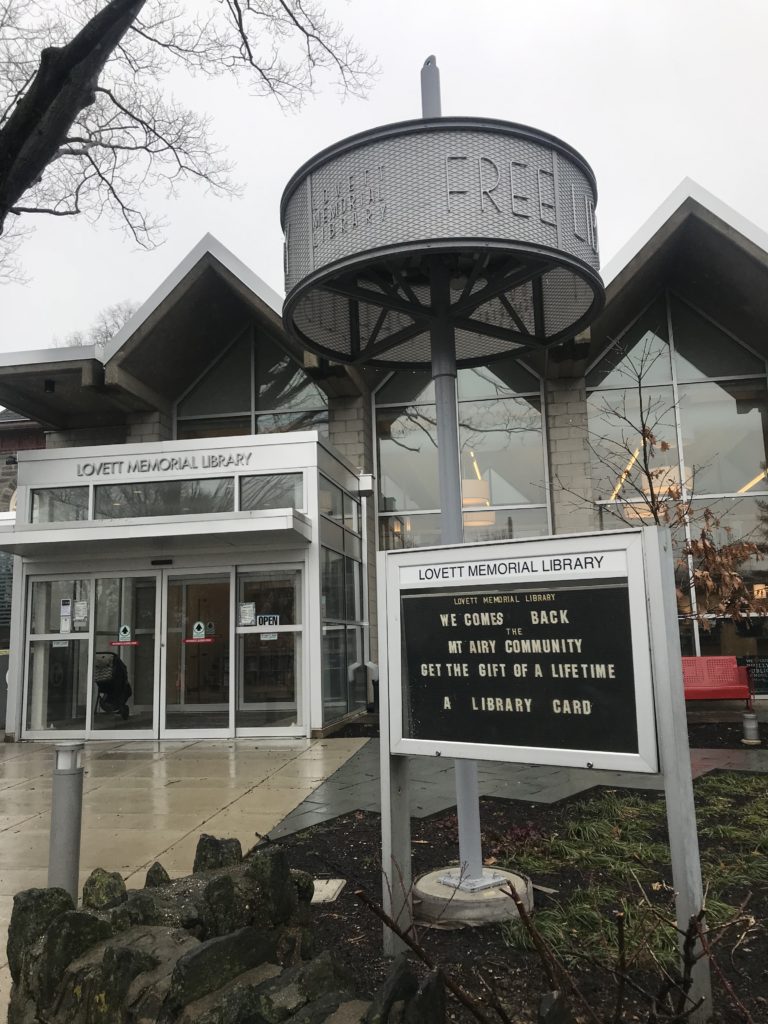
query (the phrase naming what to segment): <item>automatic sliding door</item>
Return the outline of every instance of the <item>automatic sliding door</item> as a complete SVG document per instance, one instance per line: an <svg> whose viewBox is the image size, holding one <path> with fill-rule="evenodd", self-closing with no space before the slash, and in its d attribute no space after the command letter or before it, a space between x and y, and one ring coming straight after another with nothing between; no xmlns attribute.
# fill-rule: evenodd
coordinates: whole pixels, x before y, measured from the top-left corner
<svg viewBox="0 0 768 1024"><path fill-rule="evenodd" d="M228 575L169 578L167 585L166 614L165 730L197 732L204 730L229 730L230 680L230 579Z"/></svg>
<svg viewBox="0 0 768 1024"><path fill-rule="evenodd" d="M126 730L132 733L142 731L150 735L156 735L155 711L156 669L156 623L157 581L155 577L126 577L100 578L95 581L95 604L93 690L91 718L91 729L96 732Z"/></svg>

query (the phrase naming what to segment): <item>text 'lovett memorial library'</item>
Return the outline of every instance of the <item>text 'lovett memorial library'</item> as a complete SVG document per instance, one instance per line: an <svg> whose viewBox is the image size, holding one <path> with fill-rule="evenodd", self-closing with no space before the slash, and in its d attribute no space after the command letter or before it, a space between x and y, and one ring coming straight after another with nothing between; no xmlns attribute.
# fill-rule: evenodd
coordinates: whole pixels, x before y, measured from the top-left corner
<svg viewBox="0 0 768 1024"><path fill-rule="evenodd" d="M440 542L434 393L428 372L348 368L299 351L282 327L280 297L214 239L206 236L100 354L90 346L3 355L0 364L0 436L5 456L0 491L0 648L10 652L5 730L8 738L298 736L316 735L366 707L376 658L376 550L428 546ZM459 440L466 542L615 529L622 523L643 522L649 508L632 428L643 400L654 410L653 480L718 515L722 536L768 541L768 377L768 236L692 184L684 183L604 271L608 304L590 331L547 353L524 353L458 372ZM768 655L768 622L759 614L734 622L703 606L681 573L678 607L683 654ZM768 561L751 560L742 568L756 607L767 597ZM675 531L680 553L690 525Z"/></svg>

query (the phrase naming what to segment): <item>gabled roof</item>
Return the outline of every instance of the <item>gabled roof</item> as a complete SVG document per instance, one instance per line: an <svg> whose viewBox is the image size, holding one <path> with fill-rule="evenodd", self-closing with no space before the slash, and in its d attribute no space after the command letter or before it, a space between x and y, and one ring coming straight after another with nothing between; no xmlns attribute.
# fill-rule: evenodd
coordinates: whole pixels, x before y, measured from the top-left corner
<svg viewBox="0 0 768 1024"><path fill-rule="evenodd" d="M620 332L662 288L679 293L713 320L722 324L757 351L768 356L768 234L690 179L685 179L602 270L607 293L606 307L592 328L592 357Z"/></svg>

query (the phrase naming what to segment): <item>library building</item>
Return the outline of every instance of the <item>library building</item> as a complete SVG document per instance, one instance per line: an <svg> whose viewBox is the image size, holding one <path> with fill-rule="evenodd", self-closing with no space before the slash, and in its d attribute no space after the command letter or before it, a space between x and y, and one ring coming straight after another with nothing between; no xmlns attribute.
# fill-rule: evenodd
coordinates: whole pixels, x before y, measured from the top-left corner
<svg viewBox="0 0 768 1024"><path fill-rule="evenodd" d="M435 398L429 372L345 366L303 351L282 327L282 298L213 237L207 235L105 345L0 354L0 644L3 683L0 716L6 739L304 737L330 733L375 700L377 679L376 552L440 543ZM458 372L458 429L466 543L607 530L652 521L661 496L686 513L671 516L678 563L678 617L683 655L733 655L752 664L758 692L768 696L768 558L754 554L738 567L752 600L749 613L733 618L696 587L695 565L686 551L706 522L719 544L744 540L768 549L768 236L690 181L682 184L603 271L607 304L590 330L548 351L522 352Z"/></svg>

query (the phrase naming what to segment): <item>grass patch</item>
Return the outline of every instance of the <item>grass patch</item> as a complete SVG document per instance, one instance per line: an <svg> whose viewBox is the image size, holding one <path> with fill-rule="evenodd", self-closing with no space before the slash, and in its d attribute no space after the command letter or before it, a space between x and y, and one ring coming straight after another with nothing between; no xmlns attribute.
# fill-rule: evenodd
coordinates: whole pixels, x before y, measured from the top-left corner
<svg viewBox="0 0 768 1024"><path fill-rule="evenodd" d="M628 962L647 967L655 957L663 963L672 964L676 956L676 935L659 917L674 917L674 902L666 832L666 810L663 797L618 791L606 791L566 807L555 830L548 835L529 830L505 843L497 837L494 854L499 865L519 870L561 890L548 906L537 911L536 922L542 934L566 957L616 963L616 911L624 914ZM724 771L704 777L694 784L709 924L716 927L735 914L737 903L753 885L768 882L768 780L764 777ZM529 948L528 935L512 922L503 929L505 941L518 948Z"/></svg>

